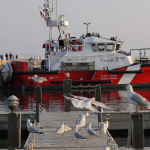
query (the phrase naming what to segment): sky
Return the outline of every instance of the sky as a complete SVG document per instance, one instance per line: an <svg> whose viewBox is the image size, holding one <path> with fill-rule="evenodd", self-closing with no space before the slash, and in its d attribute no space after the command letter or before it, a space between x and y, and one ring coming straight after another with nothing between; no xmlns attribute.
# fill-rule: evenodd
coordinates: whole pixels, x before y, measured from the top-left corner
<svg viewBox="0 0 150 150"><path fill-rule="evenodd" d="M86 26L82 23L90 22L89 28L89 32L99 32L100 36L108 38L117 36L124 43L121 50L129 52L133 48L150 48L150 10L149 8L150 4L150 0L92 0L57 0L58 6L58 10L59 14L65 14L65 18L69 23L68 31L72 37L73 36L79 37L86 33ZM48 27L46 27L45 22L40 16L40 14L38 6L42 6L44 4L44 0L0 0L0 54L10 53L34 53L43 57L45 51L42 47L43 43L48 39ZM54 37L58 37L57 27L53 33ZM54 9L55 7L55 0L54 1ZM133 55L139 55L138 54Z"/></svg>

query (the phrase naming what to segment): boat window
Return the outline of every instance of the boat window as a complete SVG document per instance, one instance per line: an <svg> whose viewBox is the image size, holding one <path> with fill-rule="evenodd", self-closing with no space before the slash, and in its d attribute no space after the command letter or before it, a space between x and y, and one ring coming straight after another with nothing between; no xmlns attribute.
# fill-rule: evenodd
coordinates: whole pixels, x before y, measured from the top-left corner
<svg viewBox="0 0 150 150"><path fill-rule="evenodd" d="M113 51L114 49L114 44L107 44L107 51Z"/></svg>
<svg viewBox="0 0 150 150"><path fill-rule="evenodd" d="M98 44L98 47L99 51L104 51L105 45L103 42L102 44Z"/></svg>
<svg viewBox="0 0 150 150"><path fill-rule="evenodd" d="M94 44L92 44L92 47L95 52L96 50L96 45Z"/></svg>
<svg viewBox="0 0 150 150"><path fill-rule="evenodd" d="M120 44L117 44L116 47L115 51L116 49L116 51L119 50L120 46Z"/></svg>

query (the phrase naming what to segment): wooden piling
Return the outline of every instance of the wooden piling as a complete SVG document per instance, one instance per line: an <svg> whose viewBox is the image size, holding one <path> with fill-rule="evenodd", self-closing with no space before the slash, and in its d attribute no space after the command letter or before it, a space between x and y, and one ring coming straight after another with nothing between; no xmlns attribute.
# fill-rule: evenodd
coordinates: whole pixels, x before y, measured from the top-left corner
<svg viewBox="0 0 150 150"><path fill-rule="evenodd" d="M72 80L70 79L66 79L64 80L63 81L63 92L65 96L70 97L69 93L70 94L72 90ZM64 110L65 112L69 112L70 110L70 103L71 101L66 99L65 97L64 100Z"/></svg>
<svg viewBox="0 0 150 150"><path fill-rule="evenodd" d="M144 136L143 121L143 114L141 113L134 113L131 115L132 123L132 147L136 149L144 149Z"/></svg>
<svg viewBox="0 0 150 150"><path fill-rule="evenodd" d="M21 146L21 114L18 114L18 147L16 148L20 148Z"/></svg>
<svg viewBox="0 0 150 150"><path fill-rule="evenodd" d="M19 116L17 117L16 113L9 113L8 116L8 148L9 150L19 148L21 147L21 114L17 115Z"/></svg>
<svg viewBox="0 0 150 150"><path fill-rule="evenodd" d="M35 88L36 98L36 103L41 103L42 105L42 86L38 86Z"/></svg>
<svg viewBox="0 0 150 150"><path fill-rule="evenodd" d="M102 86L98 85L95 90L95 99L96 101L101 102L101 87ZM98 115L98 123L102 121L102 114L100 113ZM102 112L101 111L101 107L98 107L99 112Z"/></svg>
<svg viewBox="0 0 150 150"><path fill-rule="evenodd" d="M36 99L36 123L40 123L40 117L39 119L40 112L40 108L42 101L42 87L41 86L37 86L35 89Z"/></svg>

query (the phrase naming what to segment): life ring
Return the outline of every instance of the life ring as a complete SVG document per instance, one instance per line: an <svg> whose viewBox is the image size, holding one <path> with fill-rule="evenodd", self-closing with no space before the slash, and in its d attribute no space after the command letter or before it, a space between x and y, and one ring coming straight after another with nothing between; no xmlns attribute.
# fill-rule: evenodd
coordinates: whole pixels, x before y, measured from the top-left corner
<svg viewBox="0 0 150 150"><path fill-rule="evenodd" d="M82 45L81 44L79 41L75 41L71 44L74 45L77 43L78 45ZM72 46L72 50L77 51L74 46ZM78 51L81 51L81 48L83 47L79 46L78 49Z"/></svg>

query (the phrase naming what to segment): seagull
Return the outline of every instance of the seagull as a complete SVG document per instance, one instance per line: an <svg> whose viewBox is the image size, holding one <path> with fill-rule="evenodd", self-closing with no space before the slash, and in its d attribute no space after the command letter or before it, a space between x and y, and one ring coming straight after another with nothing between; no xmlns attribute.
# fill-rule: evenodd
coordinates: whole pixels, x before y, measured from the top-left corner
<svg viewBox="0 0 150 150"><path fill-rule="evenodd" d="M99 130L101 134L106 134L107 130L107 127L105 123L103 121L102 124L95 130Z"/></svg>
<svg viewBox="0 0 150 150"><path fill-rule="evenodd" d="M87 111L83 113L87 118L89 115L89 113ZM82 114L81 113L81 115L82 115Z"/></svg>
<svg viewBox="0 0 150 150"><path fill-rule="evenodd" d="M56 130L56 133L58 133L58 135L64 133L66 131L73 130L71 128L64 124L64 122L60 122L59 125Z"/></svg>
<svg viewBox="0 0 150 150"><path fill-rule="evenodd" d="M38 87L40 82L41 83L45 81L49 81L48 80L42 77L37 77L36 73L33 77L33 80L38 83Z"/></svg>
<svg viewBox="0 0 150 150"><path fill-rule="evenodd" d="M109 124L109 122L107 121L105 121L105 125L108 130Z"/></svg>
<svg viewBox="0 0 150 150"><path fill-rule="evenodd" d="M75 96L75 95L70 94L72 96L81 100L83 100L85 103L82 103L83 106L86 108L86 105L89 105L89 106L87 106L87 109L89 109L91 107L93 110L91 110L92 112L97 112L100 113L98 110L96 110L94 111L94 109L92 108L92 106L90 105L90 103L95 105L95 106L98 106L104 108L104 109L110 109L110 110L114 110L113 109L105 105L105 104L102 103L97 101L95 101L95 98L94 97L93 98L79 97L79 96ZM89 107L89 106L91 106Z"/></svg>
<svg viewBox="0 0 150 150"><path fill-rule="evenodd" d="M33 122L30 122L30 119L27 119L27 124L29 124L33 127L39 129L44 129L41 127L39 127L31 123Z"/></svg>
<svg viewBox="0 0 150 150"><path fill-rule="evenodd" d="M41 132L36 128L31 125L31 121L30 124L28 121L27 126L27 128L30 133L34 133L43 134L45 134Z"/></svg>
<svg viewBox="0 0 150 150"><path fill-rule="evenodd" d="M85 126L86 118L85 120L86 115L85 114L81 114L81 117L77 120L75 125L77 128Z"/></svg>
<svg viewBox="0 0 150 150"><path fill-rule="evenodd" d="M71 100L72 103L74 107L79 108L84 108L88 109L93 112L97 112L101 113L91 105L89 103L89 107L87 104L86 106L86 102L90 101L91 100L86 98L86 100L79 100L75 98L71 98L66 96L64 96L66 99Z"/></svg>
<svg viewBox="0 0 150 150"><path fill-rule="evenodd" d="M57 135L64 133L64 122L60 122L59 125L56 130L56 134L57 133L59 134ZM59 137L60 136L58 136L58 137Z"/></svg>
<svg viewBox="0 0 150 150"><path fill-rule="evenodd" d="M75 137L78 141L78 143L80 139L86 140L87 138L80 134L77 130L78 129L75 125L74 134Z"/></svg>
<svg viewBox="0 0 150 150"><path fill-rule="evenodd" d="M77 98L72 98L65 96L64 96L66 99L71 100L72 103L74 107L79 108L84 108L81 104L83 103L81 102L85 102L84 101L76 99Z"/></svg>
<svg viewBox="0 0 150 150"><path fill-rule="evenodd" d="M94 96L93 98L89 98L85 97L77 96L70 94L71 96L81 100L85 101L90 99L95 100Z"/></svg>
<svg viewBox="0 0 150 150"><path fill-rule="evenodd" d="M146 106L149 110L150 108L150 102L140 95L133 91L133 89L131 85L129 84L127 84L126 87L127 91L127 95L128 99L132 104L136 105L136 110L137 114L140 106Z"/></svg>
<svg viewBox="0 0 150 150"><path fill-rule="evenodd" d="M91 123L89 123L87 127L87 132L91 137L92 135L92 140L93 138L93 136L97 136L97 135L91 127Z"/></svg>

